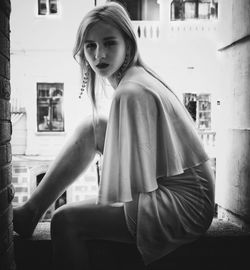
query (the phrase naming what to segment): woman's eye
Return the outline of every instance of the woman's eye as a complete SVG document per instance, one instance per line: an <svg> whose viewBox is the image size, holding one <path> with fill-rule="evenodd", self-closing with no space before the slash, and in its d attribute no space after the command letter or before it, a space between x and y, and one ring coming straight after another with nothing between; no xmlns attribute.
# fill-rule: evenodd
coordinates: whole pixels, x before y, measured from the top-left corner
<svg viewBox="0 0 250 270"><path fill-rule="evenodd" d="M116 45L118 43L115 41L107 41L106 43L105 41L105 46L109 47L112 46Z"/></svg>
<svg viewBox="0 0 250 270"><path fill-rule="evenodd" d="M96 44L92 43L88 43L86 46L87 49L92 49L96 48Z"/></svg>

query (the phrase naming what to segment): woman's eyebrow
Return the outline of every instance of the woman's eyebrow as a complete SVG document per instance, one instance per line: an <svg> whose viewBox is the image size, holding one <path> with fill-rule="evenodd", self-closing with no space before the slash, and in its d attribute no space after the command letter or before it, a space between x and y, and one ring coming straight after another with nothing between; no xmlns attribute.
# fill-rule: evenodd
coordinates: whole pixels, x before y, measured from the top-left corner
<svg viewBox="0 0 250 270"><path fill-rule="evenodd" d="M90 40L85 40L84 43L94 43L96 41Z"/></svg>
<svg viewBox="0 0 250 270"><path fill-rule="evenodd" d="M109 36L102 39L106 41L109 40L113 40L117 38L114 36Z"/></svg>
<svg viewBox="0 0 250 270"><path fill-rule="evenodd" d="M118 39L114 36L107 36L109 37L104 37L103 40L105 41ZM92 40L85 40L84 43L93 43L96 41Z"/></svg>

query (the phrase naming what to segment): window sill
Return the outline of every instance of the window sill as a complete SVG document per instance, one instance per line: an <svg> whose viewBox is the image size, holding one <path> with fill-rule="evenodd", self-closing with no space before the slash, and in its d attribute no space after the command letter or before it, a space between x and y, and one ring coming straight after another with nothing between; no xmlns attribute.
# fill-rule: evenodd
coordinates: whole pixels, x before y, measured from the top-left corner
<svg viewBox="0 0 250 270"><path fill-rule="evenodd" d="M214 218L213 222L206 234L196 241L192 243L185 245L151 265L150 269L157 270L170 269L174 265L176 270L183 269L197 269L209 270L234 269L245 269L244 265L249 263L249 249L250 231L245 231L236 225L230 222ZM19 270L45 270L43 269L52 270L52 247L50 235L50 222L41 222L38 225L32 237L27 239L22 238L14 233L15 259ZM129 269L143 270L147 269L143 264L137 249L133 245L129 244L116 243L109 241L94 240L88 242L88 248L90 252L90 260L94 270L103 269L118 269L122 270Z"/></svg>
<svg viewBox="0 0 250 270"><path fill-rule="evenodd" d="M45 15L40 14L36 14L35 17L38 19L53 19L51 20L55 19L59 19L61 18L61 14L59 13L54 13L56 14L52 13L54 14L43 14Z"/></svg>
<svg viewBox="0 0 250 270"><path fill-rule="evenodd" d="M35 132L35 135L40 136L64 136L68 133L64 131L62 132L52 132L47 131L43 132Z"/></svg>

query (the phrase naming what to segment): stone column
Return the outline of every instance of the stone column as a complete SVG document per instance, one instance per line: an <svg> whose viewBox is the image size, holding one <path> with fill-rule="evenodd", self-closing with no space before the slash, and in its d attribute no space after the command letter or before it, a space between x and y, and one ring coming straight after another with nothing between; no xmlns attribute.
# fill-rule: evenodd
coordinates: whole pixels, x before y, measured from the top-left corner
<svg viewBox="0 0 250 270"><path fill-rule="evenodd" d="M219 2L220 18L220 43L221 71L221 87L222 95L221 112L219 116L221 120L221 124L218 131L217 154L216 200L221 209L222 216L232 219L238 222L243 220L243 224L250 224L250 0L222 0Z"/></svg>
<svg viewBox="0 0 250 270"><path fill-rule="evenodd" d="M12 214L12 207L11 203L14 193L11 184L11 149L10 145L11 133L11 125L10 102L9 103L10 95L10 42L9 35L10 31L9 26L10 4L10 0L1 0L0 5L0 269L6 270L15 269L14 256L13 237Z"/></svg>

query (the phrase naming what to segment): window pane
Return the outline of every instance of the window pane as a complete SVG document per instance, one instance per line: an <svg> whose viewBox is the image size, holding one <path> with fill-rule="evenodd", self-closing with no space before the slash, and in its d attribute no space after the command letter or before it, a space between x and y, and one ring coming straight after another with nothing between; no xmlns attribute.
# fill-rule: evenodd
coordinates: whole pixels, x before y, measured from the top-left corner
<svg viewBox="0 0 250 270"><path fill-rule="evenodd" d="M38 0L38 14L41 15L46 15L47 13L47 1L45 0Z"/></svg>
<svg viewBox="0 0 250 270"><path fill-rule="evenodd" d="M57 0L49 0L50 13L52 14L56 14L57 12Z"/></svg>
<svg viewBox="0 0 250 270"><path fill-rule="evenodd" d="M199 3L199 18L202 19L209 19L210 5L209 3Z"/></svg>
<svg viewBox="0 0 250 270"><path fill-rule="evenodd" d="M46 131L50 130L50 127L48 114L49 108L49 104L46 102L42 104L42 102L40 102L40 104L38 106L38 129L39 131L43 131L46 130Z"/></svg>
<svg viewBox="0 0 250 270"><path fill-rule="evenodd" d="M63 122L62 105L62 99L60 98L55 100L54 99L52 106L52 122L53 130L57 130L58 131L63 130Z"/></svg>
<svg viewBox="0 0 250 270"><path fill-rule="evenodd" d="M199 102L199 110L200 110L204 111L211 110L211 102L207 101L203 101Z"/></svg>
<svg viewBox="0 0 250 270"><path fill-rule="evenodd" d="M210 129L211 127L211 113L209 112L200 112L199 115L199 124L198 128L201 129Z"/></svg>
<svg viewBox="0 0 250 270"><path fill-rule="evenodd" d="M185 7L184 5L185 11L185 19L195 18L196 17L195 15L196 7L196 3L189 2L185 2Z"/></svg>
<svg viewBox="0 0 250 270"><path fill-rule="evenodd" d="M218 0L173 0L171 3L171 20L176 20L195 19L216 19L218 16Z"/></svg>
<svg viewBox="0 0 250 270"><path fill-rule="evenodd" d="M142 20L146 20L150 21L151 20L156 21L160 19L160 5L159 5L157 0L142 0L141 4L142 6Z"/></svg>
<svg viewBox="0 0 250 270"><path fill-rule="evenodd" d="M184 100L184 104L186 108L190 114L194 121L196 121L197 107L197 95L193 93L184 93L183 98Z"/></svg>
<svg viewBox="0 0 250 270"><path fill-rule="evenodd" d="M179 20L184 19L183 17L184 13L183 10L184 8L183 1L178 0L174 0L173 2L172 0L171 7L171 20Z"/></svg>
<svg viewBox="0 0 250 270"><path fill-rule="evenodd" d="M38 131L64 131L63 107L63 83L37 83L37 121Z"/></svg>
<svg viewBox="0 0 250 270"><path fill-rule="evenodd" d="M217 18L218 16L218 1L216 0L212 0L210 8L211 8L211 9L210 13L211 11L210 17L213 18Z"/></svg>
<svg viewBox="0 0 250 270"><path fill-rule="evenodd" d="M209 94L202 94L198 96L198 108L199 112L198 117L199 117L198 126L199 129L211 129L211 95Z"/></svg>
<svg viewBox="0 0 250 270"><path fill-rule="evenodd" d="M112 2L117 2L121 4L125 7L128 12L131 19L132 20L141 20L142 12L141 6L141 2L142 0L137 1L133 0L108 0Z"/></svg>

